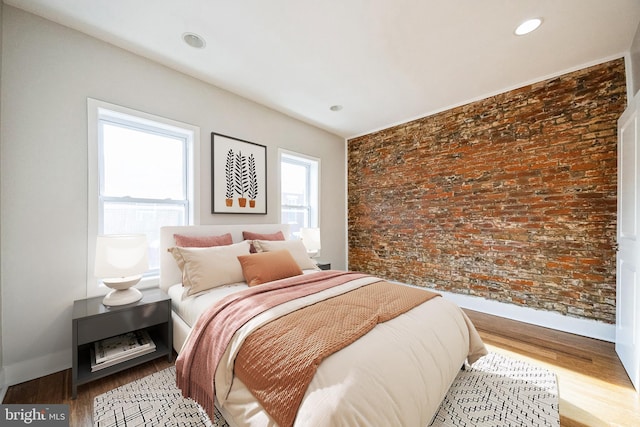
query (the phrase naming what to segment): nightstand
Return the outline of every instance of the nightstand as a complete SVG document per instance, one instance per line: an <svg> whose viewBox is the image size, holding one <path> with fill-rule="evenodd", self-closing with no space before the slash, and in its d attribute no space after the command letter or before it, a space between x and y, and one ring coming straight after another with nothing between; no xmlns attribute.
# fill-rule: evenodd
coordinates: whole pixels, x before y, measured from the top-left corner
<svg viewBox="0 0 640 427"><path fill-rule="evenodd" d="M157 288L141 290L143 296L140 301L126 305L106 307L102 303L103 296L75 301L73 306L72 327L72 398L76 399L78 386L146 362L162 356L167 356L168 360L172 361L172 336L171 299L166 293ZM96 341L137 330L146 330L156 345L156 350L151 353L145 354L96 371L92 373L90 349Z"/></svg>
<svg viewBox="0 0 640 427"><path fill-rule="evenodd" d="M330 270L331 268L331 263L318 260L315 260L315 262L320 270Z"/></svg>

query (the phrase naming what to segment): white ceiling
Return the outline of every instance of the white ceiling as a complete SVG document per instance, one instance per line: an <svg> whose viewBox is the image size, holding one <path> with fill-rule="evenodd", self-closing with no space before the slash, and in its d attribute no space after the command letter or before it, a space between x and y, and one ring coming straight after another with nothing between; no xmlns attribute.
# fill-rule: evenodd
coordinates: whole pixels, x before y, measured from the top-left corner
<svg viewBox="0 0 640 427"><path fill-rule="evenodd" d="M344 137L356 136L430 114L536 81L624 55L630 48L640 17L640 0L242 0L3 0L9 4L86 33ZM519 38L512 33L519 23L530 17L542 17L544 22L538 31ZM194 32L206 39L206 48L198 50L186 45L181 38L184 32ZM334 103L344 106L338 113L329 110Z"/></svg>

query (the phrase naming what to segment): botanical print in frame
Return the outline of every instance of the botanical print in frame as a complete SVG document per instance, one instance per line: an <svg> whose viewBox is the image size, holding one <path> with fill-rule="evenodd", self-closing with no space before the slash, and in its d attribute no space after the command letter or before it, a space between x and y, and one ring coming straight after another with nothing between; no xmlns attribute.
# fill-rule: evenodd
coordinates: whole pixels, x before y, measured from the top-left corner
<svg viewBox="0 0 640 427"><path fill-rule="evenodd" d="M267 214L266 169L266 146L212 132L212 213L225 213Z"/></svg>

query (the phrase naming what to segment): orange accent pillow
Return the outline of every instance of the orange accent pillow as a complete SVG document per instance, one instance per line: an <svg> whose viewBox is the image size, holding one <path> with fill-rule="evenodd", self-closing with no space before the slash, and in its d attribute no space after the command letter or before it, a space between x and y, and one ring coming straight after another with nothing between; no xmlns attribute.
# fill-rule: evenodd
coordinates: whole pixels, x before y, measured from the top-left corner
<svg viewBox="0 0 640 427"><path fill-rule="evenodd" d="M223 235L217 236L191 236L178 234L174 234L174 238L176 243L176 246L181 247L204 247L225 246L233 244L232 235L229 233Z"/></svg>
<svg viewBox="0 0 640 427"><path fill-rule="evenodd" d="M277 251L267 252L238 256L242 269L245 280L249 286L253 286L272 281L286 278L303 274L302 271L288 250L281 250Z"/></svg>
<svg viewBox="0 0 640 427"><path fill-rule="evenodd" d="M246 231L243 231L243 239L251 241L256 240L282 241L284 241L285 237L281 230L275 233L269 234L264 234ZM252 253L256 253L257 251L251 242L250 251Z"/></svg>

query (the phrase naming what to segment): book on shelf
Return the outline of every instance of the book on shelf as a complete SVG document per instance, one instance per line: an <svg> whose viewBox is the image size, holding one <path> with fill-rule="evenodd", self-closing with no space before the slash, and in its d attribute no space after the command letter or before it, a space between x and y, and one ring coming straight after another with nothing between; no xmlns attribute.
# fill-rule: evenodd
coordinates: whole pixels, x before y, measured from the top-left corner
<svg viewBox="0 0 640 427"><path fill-rule="evenodd" d="M146 330L140 330L120 335L95 342L93 348L95 356L95 363L99 364L119 359L125 358L129 356L136 357L143 351L148 350L155 351L155 344Z"/></svg>
<svg viewBox="0 0 640 427"><path fill-rule="evenodd" d="M129 352L118 357L113 358L103 362L97 363L96 360L94 348L90 348L91 358L91 372L95 372L108 367L113 366L117 364L155 351L155 346L151 347L147 347L141 348L133 352Z"/></svg>

